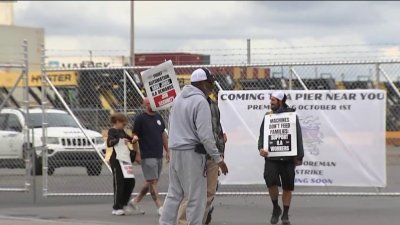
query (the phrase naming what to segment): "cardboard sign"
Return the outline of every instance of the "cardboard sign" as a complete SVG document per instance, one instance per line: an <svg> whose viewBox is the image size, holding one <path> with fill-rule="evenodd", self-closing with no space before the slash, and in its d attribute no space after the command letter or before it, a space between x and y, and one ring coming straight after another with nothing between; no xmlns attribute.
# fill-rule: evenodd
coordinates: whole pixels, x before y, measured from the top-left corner
<svg viewBox="0 0 400 225"><path fill-rule="evenodd" d="M120 161L119 159L119 162L121 167L122 173L123 171L123 176L125 179L130 178L135 178L133 171L133 168L132 163L128 162Z"/></svg>
<svg viewBox="0 0 400 225"><path fill-rule="evenodd" d="M153 111L157 111L169 108L180 91L180 87L171 60L170 60L163 63L145 71L141 72L142 79L151 107Z"/></svg>
<svg viewBox="0 0 400 225"><path fill-rule="evenodd" d="M297 133L296 124L296 113L292 112L286 113L265 115L264 126L264 147L269 151L268 157L297 156L297 138L296 131Z"/></svg>

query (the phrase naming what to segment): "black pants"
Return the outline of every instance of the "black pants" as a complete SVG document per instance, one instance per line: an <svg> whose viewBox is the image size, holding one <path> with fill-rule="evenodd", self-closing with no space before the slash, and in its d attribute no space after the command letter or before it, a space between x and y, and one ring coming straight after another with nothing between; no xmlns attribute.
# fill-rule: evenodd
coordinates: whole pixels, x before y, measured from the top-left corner
<svg viewBox="0 0 400 225"><path fill-rule="evenodd" d="M115 159L110 159L111 165L111 167L113 171L113 178L114 198L114 202L113 209L116 210L123 209L123 207L127 205L130 199L133 190L135 185L135 179L133 178L126 179L123 177L123 173L120 164L118 160L114 158Z"/></svg>

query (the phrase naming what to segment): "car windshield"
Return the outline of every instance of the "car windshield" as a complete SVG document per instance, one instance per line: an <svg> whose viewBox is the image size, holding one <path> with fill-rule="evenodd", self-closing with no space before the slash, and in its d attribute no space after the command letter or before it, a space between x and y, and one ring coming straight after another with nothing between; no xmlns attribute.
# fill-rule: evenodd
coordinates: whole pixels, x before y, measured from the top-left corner
<svg viewBox="0 0 400 225"><path fill-rule="evenodd" d="M78 128L78 126L73 119L69 114L59 113L46 113L48 122L48 127L71 127ZM31 113L29 114L30 120L30 127L33 128L41 128L42 126L42 113Z"/></svg>

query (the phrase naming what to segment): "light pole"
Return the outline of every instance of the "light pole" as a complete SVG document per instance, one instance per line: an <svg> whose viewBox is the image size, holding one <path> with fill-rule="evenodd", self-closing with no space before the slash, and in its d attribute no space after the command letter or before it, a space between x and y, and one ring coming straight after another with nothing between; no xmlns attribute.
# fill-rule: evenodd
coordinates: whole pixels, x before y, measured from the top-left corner
<svg viewBox="0 0 400 225"><path fill-rule="evenodd" d="M130 2L131 10L130 17L131 15L130 34L130 62L131 66L135 66L135 62L134 45L134 0L131 0Z"/></svg>
<svg viewBox="0 0 400 225"><path fill-rule="evenodd" d="M247 39L247 64L251 64L251 40L249 39Z"/></svg>
<svg viewBox="0 0 400 225"><path fill-rule="evenodd" d="M92 50L89 50L90 60L91 63L92 61Z"/></svg>

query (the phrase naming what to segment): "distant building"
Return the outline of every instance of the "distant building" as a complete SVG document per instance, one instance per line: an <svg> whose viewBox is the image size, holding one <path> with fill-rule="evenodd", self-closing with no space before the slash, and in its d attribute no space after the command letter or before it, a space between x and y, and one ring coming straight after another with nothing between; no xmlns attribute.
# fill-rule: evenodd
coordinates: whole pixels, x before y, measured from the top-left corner
<svg viewBox="0 0 400 225"><path fill-rule="evenodd" d="M11 2L1 2L0 5L0 25L13 25L14 21L13 20L13 3Z"/></svg>
<svg viewBox="0 0 400 225"><path fill-rule="evenodd" d="M144 53L142 54L138 53L140 54L135 54L135 65L138 66L148 66L157 65L165 61L171 60L172 61L174 65L209 65L210 63L210 55L199 54L183 53Z"/></svg>
<svg viewBox="0 0 400 225"><path fill-rule="evenodd" d="M24 40L27 40L28 44L28 55L29 71L35 71L40 70L40 66L42 58L42 49L41 45L44 44L44 29L42 28L25 27L9 25L0 25L0 37L1 41L0 50L0 61L3 63L14 63L18 62L21 63L23 58L23 50L22 45Z"/></svg>
<svg viewBox="0 0 400 225"><path fill-rule="evenodd" d="M49 56L46 61L46 66L52 68L82 68L103 67L120 67L125 65L129 60L129 58L122 56Z"/></svg>
<svg viewBox="0 0 400 225"><path fill-rule="evenodd" d="M47 67L60 68L80 68L103 67L114 67L129 66L129 57L125 56L97 56L88 54L87 56L51 56L46 60ZM183 53L139 53L135 55L135 66L152 66L157 65L165 61L171 60L174 65L210 65L210 55L199 54Z"/></svg>

